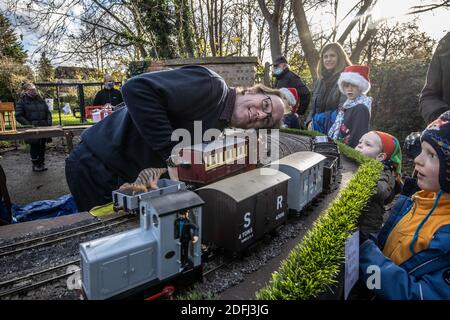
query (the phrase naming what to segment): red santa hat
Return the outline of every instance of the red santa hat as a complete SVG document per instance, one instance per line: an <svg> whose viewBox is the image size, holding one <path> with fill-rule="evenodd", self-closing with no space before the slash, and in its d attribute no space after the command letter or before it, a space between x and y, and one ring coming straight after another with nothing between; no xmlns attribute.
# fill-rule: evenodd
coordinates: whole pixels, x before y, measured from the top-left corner
<svg viewBox="0 0 450 320"><path fill-rule="evenodd" d="M295 88L281 88L280 90L281 92L285 97L288 102L289 106L291 107L293 112L297 112L298 106L299 97L298 96L297 89Z"/></svg>
<svg viewBox="0 0 450 320"><path fill-rule="evenodd" d="M347 66L341 74L338 83L340 91L344 94L343 85L342 87L343 82L349 83L355 85L360 89L363 94L365 94L369 91L371 87L369 77L369 67L364 65L353 65L351 66Z"/></svg>

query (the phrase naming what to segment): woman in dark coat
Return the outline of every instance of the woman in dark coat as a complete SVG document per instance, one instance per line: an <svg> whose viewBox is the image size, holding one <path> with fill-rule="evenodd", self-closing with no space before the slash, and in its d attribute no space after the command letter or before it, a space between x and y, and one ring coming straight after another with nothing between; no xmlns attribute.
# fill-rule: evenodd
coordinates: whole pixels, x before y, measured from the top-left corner
<svg viewBox="0 0 450 320"><path fill-rule="evenodd" d="M338 106L346 101L346 96L340 92L338 85L338 80L343 69L352 64L342 47L339 43L329 43L322 48L320 59L317 70L317 75L318 79L315 84L313 91L313 96L311 100L311 110L307 120L308 128L317 131L327 134L333 123L336 117Z"/></svg>
<svg viewBox="0 0 450 320"><path fill-rule="evenodd" d="M35 127L52 126L52 116L46 103L38 93L34 83L28 82L23 85L20 99L16 106L15 116L17 121L23 125L31 125ZM27 139L24 141L30 145L30 153L33 171L40 172L47 170L45 166L45 146L47 139L43 138L41 139Z"/></svg>

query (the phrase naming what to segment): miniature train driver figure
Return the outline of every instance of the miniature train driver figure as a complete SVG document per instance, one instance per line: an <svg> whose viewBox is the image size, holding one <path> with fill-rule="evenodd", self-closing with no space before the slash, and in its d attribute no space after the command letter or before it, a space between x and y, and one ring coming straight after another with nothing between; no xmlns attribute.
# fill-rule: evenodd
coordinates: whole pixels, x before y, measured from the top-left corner
<svg viewBox="0 0 450 320"><path fill-rule="evenodd" d="M192 261L188 258L189 254L189 244L191 240L194 245L198 240L198 226L189 219L189 210L185 210L180 213L175 221L175 239L179 239L181 246L181 265L183 269L187 268L192 267Z"/></svg>

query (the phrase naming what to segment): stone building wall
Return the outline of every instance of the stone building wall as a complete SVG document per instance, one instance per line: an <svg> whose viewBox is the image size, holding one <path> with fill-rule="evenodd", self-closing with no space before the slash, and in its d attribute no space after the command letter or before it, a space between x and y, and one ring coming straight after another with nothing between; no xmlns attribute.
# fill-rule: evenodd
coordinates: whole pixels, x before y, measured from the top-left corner
<svg viewBox="0 0 450 320"><path fill-rule="evenodd" d="M190 64L202 65L214 71L224 78L228 86L236 87L239 86L251 86L255 84L256 72L256 68L258 61L256 57L222 57L218 58L214 57L205 57L207 58L189 59L174 59L157 61L153 61L147 71L156 71L168 68L178 68Z"/></svg>

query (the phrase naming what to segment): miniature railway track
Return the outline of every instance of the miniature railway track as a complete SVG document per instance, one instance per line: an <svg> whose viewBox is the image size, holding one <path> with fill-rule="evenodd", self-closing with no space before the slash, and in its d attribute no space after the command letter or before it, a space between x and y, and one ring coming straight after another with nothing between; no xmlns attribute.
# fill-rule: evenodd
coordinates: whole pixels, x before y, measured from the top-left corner
<svg viewBox="0 0 450 320"><path fill-rule="evenodd" d="M60 265L49 268L23 276L11 279L6 281L0 282L0 299L9 296L15 295L33 290L69 276L74 274L79 270L67 271L68 266L79 266L80 262L80 258Z"/></svg>
<svg viewBox="0 0 450 320"><path fill-rule="evenodd" d="M283 133L281 136L284 140L292 146L293 152L304 151L310 151L311 149L311 145L310 138L293 134Z"/></svg>
<svg viewBox="0 0 450 320"><path fill-rule="evenodd" d="M308 136L307 138L293 134L284 133L280 133L279 138L272 141L271 136L268 136L268 146L271 142L278 144L279 150L279 159L289 155L299 151L310 151L311 149L310 139ZM275 160L277 159L272 159Z"/></svg>
<svg viewBox="0 0 450 320"><path fill-rule="evenodd" d="M28 250L46 246L54 243L63 241L68 239L98 231L108 228L123 224L132 220L137 219L137 217L133 215L124 215L121 216L81 226L42 236L0 247L0 258L6 256L16 254Z"/></svg>

